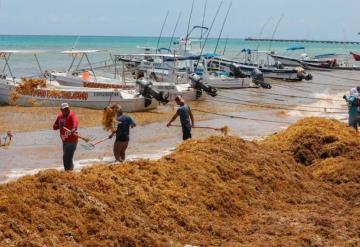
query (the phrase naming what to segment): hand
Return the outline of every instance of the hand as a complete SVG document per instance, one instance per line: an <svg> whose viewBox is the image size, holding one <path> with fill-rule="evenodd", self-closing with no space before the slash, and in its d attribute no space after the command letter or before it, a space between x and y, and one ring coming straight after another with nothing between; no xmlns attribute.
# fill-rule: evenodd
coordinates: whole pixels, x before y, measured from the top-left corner
<svg viewBox="0 0 360 247"><path fill-rule="evenodd" d="M169 122L166 126L169 128L171 126L171 122Z"/></svg>
<svg viewBox="0 0 360 247"><path fill-rule="evenodd" d="M110 136L109 134L109 139L112 139L114 135L114 134L113 132Z"/></svg>

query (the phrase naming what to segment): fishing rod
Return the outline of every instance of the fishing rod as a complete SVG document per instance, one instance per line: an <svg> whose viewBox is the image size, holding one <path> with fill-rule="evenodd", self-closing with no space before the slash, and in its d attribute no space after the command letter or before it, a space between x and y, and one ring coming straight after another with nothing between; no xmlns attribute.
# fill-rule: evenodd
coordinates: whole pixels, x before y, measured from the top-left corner
<svg viewBox="0 0 360 247"><path fill-rule="evenodd" d="M196 64L195 65L194 72L195 72L199 63L205 47L207 42L209 38L210 33L212 29L216 19L217 19L217 17L223 4L223 0L222 0L219 5L215 15L213 19L210 27L205 40L204 44L202 48L198 59Z"/></svg>
<svg viewBox="0 0 360 247"><path fill-rule="evenodd" d="M169 13L169 11L167 11L165 19L162 25L161 31L157 42L156 53L157 54L159 47L160 42L163 32L165 25L166 24Z"/></svg>
<svg viewBox="0 0 360 247"><path fill-rule="evenodd" d="M183 12L180 12L177 19L176 24L174 28L170 42L168 50L169 49L170 51L172 44L173 40L178 26L182 13Z"/></svg>
<svg viewBox="0 0 360 247"><path fill-rule="evenodd" d="M204 26L205 21L205 17L206 13L208 0L205 0L203 15L202 22L202 26ZM204 33L202 29L201 31L200 42L200 50L202 47L202 41Z"/></svg>
<svg viewBox="0 0 360 247"><path fill-rule="evenodd" d="M192 15L193 11L194 5L195 0L193 0L192 3L192 5L189 18L188 21L187 33L185 41L185 52L186 54L187 45L189 34L190 27Z"/></svg>
<svg viewBox="0 0 360 247"><path fill-rule="evenodd" d="M219 36L217 41L216 46L214 50L214 54L216 54L216 53L219 43L220 40L223 32L223 30L225 26L229 13L232 6L232 2L230 2L229 7L226 14L224 21L222 25L222 27L220 31Z"/></svg>

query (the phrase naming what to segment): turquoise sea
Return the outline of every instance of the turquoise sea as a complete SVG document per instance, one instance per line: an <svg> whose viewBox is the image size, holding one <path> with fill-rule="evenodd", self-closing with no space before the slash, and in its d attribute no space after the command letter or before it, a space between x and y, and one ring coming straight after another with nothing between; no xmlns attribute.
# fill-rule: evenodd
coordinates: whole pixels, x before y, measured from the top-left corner
<svg viewBox="0 0 360 247"><path fill-rule="evenodd" d="M0 35L0 50L24 50L39 51L38 55L39 61L43 69L54 70L65 70L69 65L71 61L71 57L67 55L61 54L61 51L68 50L75 46L76 49L97 49L103 52L91 54L90 58L92 62L101 61L105 59L109 59L109 51L113 54L143 53L142 47L157 47L158 37L136 37L114 36L45 36L41 35L35 36L9 35ZM334 53L347 54L351 51L360 51L360 45L354 45L333 44L315 43L308 43L272 42L271 46L271 50L281 54L287 54L286 50L289 46L298 45L304 45L306 49L296 53L306 53L309 55L314 55L328 53ZM225 55L231 58L237 55L243 49L248 49L269 50L270 42L247 41L243 39L230 39L226 42L223 38L219 43L217 52L222 53L227 42ZM32 75L39 73L36 63L31 53L26 54L16 54L11 57L10 64L14 74L17 76ZM209 39L205 48L206 52L213 52L218 39ZM160 41L159 47L169 48L171 37L163 37ZM192 46L194 50L199 50L199 42L194 42ZM4 60L0 60L0 66L4 66ZM179 39L174 37L174 41Z"/></svg>

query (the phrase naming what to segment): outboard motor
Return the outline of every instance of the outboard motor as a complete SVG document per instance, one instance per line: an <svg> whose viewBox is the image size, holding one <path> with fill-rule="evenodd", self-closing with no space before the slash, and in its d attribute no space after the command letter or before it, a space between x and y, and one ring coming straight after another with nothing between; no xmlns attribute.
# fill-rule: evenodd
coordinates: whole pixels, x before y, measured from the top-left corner
<svg viewBox="0 0 360 247"><path fill-rule="evenodd" d="M266 89L270 89L272 88L270 84L265 82L263 74L258 68L256 68L252 71L251 76L252 80L256 85L260 85L261 87Z"/></svg>
<svg viewBox="0 0 360 247"><path fill-rule="evenodd" d="M304 78L306 81L312 80L313 78L312 74L308 73L307 72Z"/></svg>
<svg viewBox="0 0 360 247"><path fill-rule="evenodd" d="M279 61L276 61L275 63L275 67L279 69L284 69L284 68L283 64Z"/></svg>
<svg viewBox="0 0 360 247"><path fill-rule="evenodd" d="M201 82L202 78L203 77L201 77L195 73L192 73L189 78L190 78L192 84L193 85L191 86L197 90L196 97L197 99L201 97L202 96L202 92L204 91L209 95L213 97L217 96L217 89L211 86L205 84Z"/></svg>
<svg viewBox="0 0 360 247"><path fill-rule="evenodd" d="M244 74L239 67L233 64L230 64L229 68L231 73L232 74L234 78L245 78L248 76Z"/></svg>
<svg viewBox="0 0 360 247"><path fill-rule="evenodd" d="M303 69L305 68L300 67L298 68L296 68L297 74L297 76L300 80L305 79L307 81L312 80L313 78L312 74L308 73L305 73L307 72Z"/></svg>
<svg viewBox="0 0 360 247"><path fill-rule="evenodd" d="M168 97L170 96L164 96L164 92L159 92L153 88L153 84L151 82L144 79L139 79L141 80L137 80L136 83L139 87L139 92L145 99L145 107L149 106L152 102L152 100L153 98L162 103L166 104L169 102Z"/></svg>

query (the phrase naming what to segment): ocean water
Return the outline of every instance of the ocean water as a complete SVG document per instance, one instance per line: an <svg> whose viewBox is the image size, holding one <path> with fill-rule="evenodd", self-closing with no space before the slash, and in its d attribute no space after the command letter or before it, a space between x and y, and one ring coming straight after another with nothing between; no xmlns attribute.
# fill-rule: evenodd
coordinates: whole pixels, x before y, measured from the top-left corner
<svg viewBox="0 0 360 247"><path fill-rule="evenodd" d="M143 53L142 47L157 47L158 37L97 36L44 36L0 35L0 50L22 50L37 51L40 64L42 69L62 71L67 69L71 62L71 57L67 55L61 54L61 51L70 50L73 46L77 49L95 49L102 51L89 55L90 60L95 63L106 60L110 58L109 54ZM295 53L300 54L305 52L309 55L313 55L329 53L349 54L350 51L360 51L360 45L354 45L333 44L315 43L308 43L272 42L270 46L270 42L247 41L242 39L230 39L227 41L223 39L219 41L217 53L223 53L226 44L225 56L232 58L238 55L242 49L249 49L268 50L271 46L271 50L281 54L287 54L286 50L289 46L301 44L305 46L305 51L301 50ZM10 62L11 67L15 76L25 76L38 74L39 70L35 60L31 52L25 54L21 53L12 55ZM217 39L208 39L204 52L214 52L217 43ZM169 48L171 39L168 37L164 37L160 40L159 47ZM193 42L192 47L194 51L199 50L200 45L199 42ZM3 58L0 62L1 70L4 65ZM171 48L176 47L172 44ZM178 38L173 39L178 41Z"/></svg>

